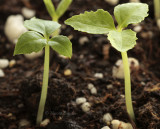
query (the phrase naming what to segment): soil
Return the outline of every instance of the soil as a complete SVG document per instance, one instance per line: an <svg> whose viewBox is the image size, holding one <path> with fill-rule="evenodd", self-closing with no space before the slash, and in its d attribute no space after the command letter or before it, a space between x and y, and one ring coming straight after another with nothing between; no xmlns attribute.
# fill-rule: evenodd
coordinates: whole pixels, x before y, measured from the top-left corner
<svg viewBox="0 0 160 129"><path fill-rule="evenodd" d="M86 10L96 10L100 8L107 10L112 13L114 8L103 0L75 0L60 21L63 26L61 34L74 38L71 39L73 46L73 55L71 60L62 58L52 51L50 65L50 73L48 93L44 115L44 119L48 118L51 122L43 129L100 129L106 125L102 120L103 115L108 112L112 114L113 118L126 122L129 122L133 124L135 129L160 129L160 67L160 34L158 28L154 19L153 2L149 0L142 0L142 2L149 4L150 10L148 18L140 24L142 27L142 31L137 34L138 38L136 47L128 52L129 57L133 57L139 60L140 64L140 68L139 71L132 73L132 95L133 103L136 119L136 123L130 120L126 112L124 93L124 80L117 79L112 77L112 68L117 60L121 58L121 54L111 47L105 35L91 35L73 30L71 27L64 25L64 20L76 14L82 13ZM8 16L12 14L20 14L22 7L28 7L36 10L36 17L44 19L51 19L48 14L42 1L36 0L0 0L0 58L15 59L17 65L3 69L6 77L0 78L0 129L18 129L20 125L19 124L22 119L25 119L30 122L29 126L23 128L28 129L39 129L43 127L36 126L36 118L41 90L43 70L43 56L34 60L28 60L23 55L13 56L14 44L10 43L4 33L4 25ZM85 114L81 109L81 107L76 105L75 100L79 97L85 97L92 104L91 111ZM97 95L92 95L86 86L90 83L94 84L97 90ZM89 41L82 45L79 43L80 37L88 37ZM70 76L64 76L64 70L69 69L73 72ZM105 76L102 78L98 78L94 77L94 73L101 73ZM108 47L107 52L103 52L103 48L107 45ZM57 6L59 0L53 0L54 4ZM129 0L121 0L120 3L125 3ZM108 85L112 85L114 88L107 88ZM133 25L128 27L133 28Z"/></svg>

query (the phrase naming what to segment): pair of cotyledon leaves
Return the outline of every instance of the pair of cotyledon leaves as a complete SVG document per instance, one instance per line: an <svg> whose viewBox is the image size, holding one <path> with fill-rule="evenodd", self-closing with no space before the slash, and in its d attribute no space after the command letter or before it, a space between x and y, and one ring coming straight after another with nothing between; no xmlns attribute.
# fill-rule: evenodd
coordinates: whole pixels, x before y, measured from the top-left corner
<svg viewBox="0 0 160 129"><path fill-rule="evenodd" d="M72 0L61 0L61 1L56 10L55 9L54 4L53 6L52 0L44 0L44 2L49 13L53 20L57 20L62 16L69 6L71 4Z"/></svg>
<svg viewBox="0 0 160 129"><path fill-rule="evenodd" d="M61 55L67 56L67 57L71 58L72 54L72 45L69 39L65 36L61 36L61 35L50 38L51 34L61 27L59 26L62 26L58 23L53 21L37 19L38 18L32 18L31 20L27 20L24 22L24 26L31 31L26 32L19 37L21 38L19 38L14 51L14 55L21 54L27 54L40 51L47 45L52 46L50 47Z"/></svg>
<svg viewBox="0 0 160 129"><path fill-rule="evenodd" d="M114 8L114 15L116 20L118 24L118 29L116 29L113 18L112 17L108 12L101 9L100 9L95 12L91 11L92 12L86 12L83 14L77 15L72 17L65 21L66 24L71 26L76 30L82 31L85 32L92 34L108 34L108 38L110 41L112 46L118 50L118 51L123 52L127 51L132 48L133 48L136 43L137 38L135 32L129 29L125 30L122 30L130 24L142 22L140 21L144 20L144 18L148 16L148 6L147 4L139 3L126 3L128 4L123 4L119 5Z"/></svg>

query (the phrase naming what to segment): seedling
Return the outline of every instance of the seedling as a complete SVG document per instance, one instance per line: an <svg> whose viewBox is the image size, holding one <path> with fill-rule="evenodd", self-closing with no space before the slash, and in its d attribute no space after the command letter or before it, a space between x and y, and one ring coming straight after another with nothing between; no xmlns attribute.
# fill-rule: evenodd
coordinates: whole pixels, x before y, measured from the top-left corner
<svg viewBox="0 0 160 129"><path fill-rule="evenodd" d="M58 23L59 18L65 13L69 6L72 2L72 0L61 0L61 1L58 6L56 10L55 9L54 4L53 6L52 0L44 0L44 2L48 12L52 18L53 21L57 21Z"/></svg>
<svg viewBox="0 0 160 129"><path fill-rule="evenodd" d="M24 22L24 26L31 31L26 32L20 36L14 50L14 55L21 54L29 54L33 52L37 52L43 50L41 49L45 48L44 70L43 76L43 80L42 89L39 107L37 117L37 124L39 125L41 122L43 118L44 109L47 95L48 84L49 74L49 59L50 47L58 53L64 56L71 58L72 54L72 45L70 41L67 37L61 35L52 37L50 37L52 33L53 33L59 29L61 25L56 22L47 20L43 20L35 18L30 19L32 20L27 20Z"/></svg>
<svg viewBox="0 0 160 129"><path fill-rule="evenodd" d="M160 19L160 0L154 0L154 8L155 16L156 20Z"/></svg>
<svg viewBox="0 0 160 129"><path fill-rule="evenodd" d="M59 18L64 14L72 2L72 0L61 0L61 1L58 6L56 10L55 7L52 2L52 0L44 0L44 2L48 12L50 15L53 21L54 21L58 22ZM59 35L60 30L58 28L52 35L56 36Z"/></svg>
<svg viewBox="0 0 160 129"><path fill-rule="evenodd" d="M87 12L87 11L83 14L77 15L72 17L65 21L66 24L71 26L76 30L89 33L92 34L108 34L108 38L112 46L116 49L121 52L124 67L125 85L125 96L127 112L132 120L135 120L135 118L132 104L131 91L130 68L129 70L127 51L133 48L136 44L137 37L136 36L136 32L135 32L130 29L124 29L130 24L132 24L141 22L144 18L148 16L148 6L147 4L139 3L126 3L128 4L123 4L119 5L114 8L114 15L116 20L117 20L118 25L116 28L112 17L108 12L103 10L104 9L99 9L95 12L91 11L92 12Z"/></svg>
<svg viewBox="0 0 160 129"><path fill-rule="evenodd" d="M58 22L60 17L64 14L72 2L72 0L61 0L61 1L58 6L56 10L55 7L52 2L52 0L44 0L44 3L47 9L47 10L51 17L53 21L54 21ZM56 36L59 35L59 31L60 32L58 28L52 35Z"/></svg>

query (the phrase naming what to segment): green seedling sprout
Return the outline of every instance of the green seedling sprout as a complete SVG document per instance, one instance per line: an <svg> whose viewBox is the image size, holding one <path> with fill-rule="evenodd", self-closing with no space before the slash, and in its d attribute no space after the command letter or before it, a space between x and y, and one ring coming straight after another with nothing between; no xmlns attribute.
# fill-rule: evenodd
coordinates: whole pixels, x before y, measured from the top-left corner
<svg viewBox="0 0 160 129"><path fill-rule="evenodd" d="M61 1L58 6L56 10L55 7L52 2L52 0L44 0L44 3L47 9L47 10L51 17L53 21L54 21L58 22L60 17L64 14L72 2L72 0L61 0ZM52 34L52 35L56 36L59 35L59 31L60 33L59 29Z"/></svg>
<svg viewBox="0 0 160 129"><path fill-rule="evenodd" d="M45 57L44 66L43 83L42 90L39 107L38 109L37 120L37 125L38 123L39 125L43 118L43 115L45 104L47 93L48 82L49 64L49 46L53 45L52 48L62 55L67 55L65 56L71 57L71 53L69 53L73 50L69 47L71 47L69 40L65 37L59 37L59 29L60 25L57 23L59 19L66 11L70 4L71 4L72 0L61 0L61 1L56 10L52 2L52 0L44 0L45 5L49 14L54 22L41 20L39 19L31 19L30 21L26 21L25 24L25 25L27 29L35 31L33 35L34 36L31 36L31 32L26 33L20 37L15 49L14 55L17 54L23 54L30 53L34 51L37 52L43 49L44 46L45 48ZM32 48L31 47L34 47L30 45L30 47L31 48L24 48L28 50L26 51L25 52L23 47L23 50L20 45L22 45L24 41L25 40L21 38L24 37L28 36L26 35L36 38L33 43L36 43L32 45L39 45L39 46ZM49 45L49 43L50 37L49 39L50 34L52 36L57 36L57 38L55 38L57 42L57 43L61 43L63 44L57 44L57 46L55 41L52 45L51 40ZM39 40L40 42L38 44L38 38L41 39L42 37L46 39L43 40L45 41ZM44 34L43 35L41 38L40 34ZM36 25L36 20L39 23L37 24ZM34 34L37 32L38 32L38 34ZM67 45L68 43L68 47L67 49ZM25 39L27 41L26 37ZM66 43L66 44L64 43L65 41ZM44 30L47 29L49 30ZM51 26L51 30L50 28Z"/></svg>
<svg viewBox="0 0 160 129"><path fill-rule="evenodd" d="M136 36L136 32L135 32L130 29L126 29L126 27L130 24L138 23L142 21L146 17L148 16L148 6L147 4L139 3L126 3L128 4L123 4L119 5L114 8L114 15L118 25L116 28L112 17L109 13L109 12L102 10L104 9L99 9L95 12L91 11L92 12L87 12L87 11L83 14L77 15L70 18L65 21L66 24L71 26L76 30L89 33L92 34L107 34L110 42L112 46L116 49L121 52L124 67L125 85L125 96L127 112L128 112L130 118L135 121L135 117L132 104L131 92L131 88L130 71L128 62L127 51L133 48L136 44L137 37Z"/></svg>
<svg viewBox="0 0 160 129"><path fill-rule="evenodd" d="M160 0L154 0L154 8L155 16L156 20L160 19Z"/></svg>
<svg viewBox="0 0 160 129"><path fill-rule="evenodd" d="M45 20L34 18L30 19L32 20L27 20L24 22L24 26L31 31L26 32L20 36L14 50L14 55L21 54L29 54L33 52L37 52L43 50L41 49L45 48L44 67L43 80L42 89L39 107L37 117L37 124L39 125L41 122L43 118L44 109L46 101L48 85L49 75L49 59L50 47L54 50L61 55L71 58L72 54L72 45L70 41L67 37L61 35L57 36L51 37L52 32L53 33L59 29L61 25L58 23L53 21Z"/></svg>
<svg viewBox="0 0 160 129"><path fill-rule="evenodd" d="M53 6L52 0L44 0L44 2L48 12L52 18L53 21L57 21L58 23L59 18L64 14L72 2L72 0L61 0L61 1L58 6L56 10L55 9L54 4Z"/></svg>

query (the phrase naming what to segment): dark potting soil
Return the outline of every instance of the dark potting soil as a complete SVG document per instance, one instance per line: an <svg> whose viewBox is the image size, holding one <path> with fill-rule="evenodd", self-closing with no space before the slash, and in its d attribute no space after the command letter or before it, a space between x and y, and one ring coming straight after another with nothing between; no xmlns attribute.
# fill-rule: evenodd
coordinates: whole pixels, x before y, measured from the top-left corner
<svg viewBox="0 0 160 129"><path fill-rule="evenodd" d="M73 15L81 13L87 10L96 10L100 8L107 10L113 14L114 7L101 0L75 0L60 21L63 25L61 34L74 38L71 39L73 46L73 56L71 60L60 58L55 52L51 51L50 68L50 73L48 93L46 105L45 107L44 118L49 118L50 122L46 129L99 129L106 125L102 120L103 115L108 112L112 114L113 118L126 122L134 123L130 121L126 111L124 95L124 81L112 77L112 68L116 61L121 58L120 53L110 46L105 35L92 35L72 30L74 29L63 24L65 20ZM37 10L36 15L38 18L51 19L48 14L42 1L36 0L33 1L29 0L0 0L0 58L15 59L17 64L13 67L4 69L5 77L0 79L0 129L15 129L19 128L19 122L23 119L27 119L30 123L29 127L25 128L30 129L40 128L35 124L42 84L43 66L43 57L33 60L28 60L22 55L13 57L14 45L10 43L4 33L4 25L8 15L20 13L23 6ZM160 129L160 67L160 34L154 19L153 2L149 0L142 0L142 2L148 3L150 7L149 17L140 24L142 27L142 31L137 34L138 38L137 44L134 49L130 50L128 53L129 57L134 57L140 61L140 68L138 72L132 73L132 96L134 109L136 117L136 124L135 128L140 129ZM91 111L85 114L81 109L81 107L76 105L75 101L77 97L86 97L88 102L92 103ZM88 83L93 83L98 91L96 96L91 94L87 87ZM79 42L80 37L88 37L89 41L82 46ZM71 69L73 75L65 76L64 74L64 69ZM105 76L100 79L94 77L94 73L101 73ZM108 45L108 51L104 53L103 49L105 45ZM57 5L60 0L55 0L53 4ZM107 85L111 85L114 87L108 90ZM120 3L125 3L129 0L121 0ZM133 26L129 26L129 28L133 28Z"/></svg>

